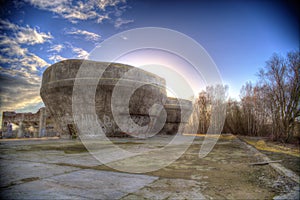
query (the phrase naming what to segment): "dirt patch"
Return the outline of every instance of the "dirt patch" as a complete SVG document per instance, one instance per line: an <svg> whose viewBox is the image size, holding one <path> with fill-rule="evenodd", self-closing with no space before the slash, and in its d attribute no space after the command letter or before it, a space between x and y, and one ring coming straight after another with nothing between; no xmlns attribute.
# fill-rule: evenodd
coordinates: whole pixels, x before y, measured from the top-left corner
<svg viewBox="0 0 300 200"><path fill-rule="evenodd" d="M29 147L31 148L25 148L27 149L21 148L23 149L17 149L20 151L38 151L42 150L49 151L62 151L67 154L76 154L88 152L88 151L82 143L75 143L77 144L60 145L61 144L47 145L33 145Z"/></svg>
<svg viewBox="0 0 300 200"><path fill-rule="evenodd" d="M114 144L119 145L117 144L126 145L140 145L145 143L137 142L132 142L128 141L124 142L119 142L113 141Z"/></svg>
<svg viewBox="0 0 300 200"><path fill-rule="evenodd" d="M214 198L253 199L269 199L280 193L280 190L273 190L272 187L273 182L279 177L274 170L268 166L258 167L251 167L247 164L253 161L253 160L239 144L235 143L227 144L225 143L221 145L216 145L211 153L206 157L200 160L197 153L200 151L199 145L192 145L188 151L180 158L175 162L167 167L154 172L148 173L151 175L169 178L176 178L197 180L200 182L206 182L206 188L203 193Z"/></svg>
<svg viewBox="0 0 300 200"><path fill-rule="evenodd" d="M146 175L157 176L161 178L181 180L192 180L202 185L204 189L201 192L207 197L211 197L215 199L270 199L286 190L288 180L283 180L282 177L269 166L250 166L249 164L258 161L256 157L248 151L247 147L231 136L221 137L211 153L206 157L201 160L198 156L201 145L200 142L204 138L198 138L181 157L170 165L156 171L145 173ZM104 165L95 167L100 170L116 171ZM156 188L146 188L150 191ZM295 185L291 185L288 187L292 187Z"/></svg>
<svg viewBox="0 0 300 200"><path fill-rule="evenodd" d="M19 180L22 181L24 183L38 180L41 178L38 177L28 177L30 178L26 178Z"/></svg>

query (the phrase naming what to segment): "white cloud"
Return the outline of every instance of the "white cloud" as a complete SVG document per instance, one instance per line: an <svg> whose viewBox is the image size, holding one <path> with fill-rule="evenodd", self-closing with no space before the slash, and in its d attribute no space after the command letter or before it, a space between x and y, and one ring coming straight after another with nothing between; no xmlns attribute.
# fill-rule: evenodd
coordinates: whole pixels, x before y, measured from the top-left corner
<svg viewBox="0 0 300 200"><path fill-rule="evenodd" d="M0 114L4 111L14 111L30 107L34 107L36 105L41 105L42 101L39 94L40 88L41 78L38 74L29 72L26 68L15 69L9 68L11 69L5 69L1 67L0 68Z"/></svg>
<svg viewBox="0 0 300 200"><path fill-rule="evenodd" d="M5 20L1 20L0 18L0 25L1 29L13 31L15 36L15 41L19 43L20 44L34 45L35 44L41 44L46 42L53 38L51 34L49 33L40 32L37 28L32 28L28 26L24 27L17 25Z"/></svg>
<svg viewBox="0 0 300 200"><path fill-rule="evenodd" d="M4 35L0 36L0 52L2 56L0 62L3 63L9 63L12 67L17 66L18 68L27 67L32 71L36 71L38 67L39 68L45 67L49 65L45 60L36 55L32 53L26 48L21 46L28 44L32 45L37 44L41 44L49 41L52 37L50 33L47 34L43 32L38 32L37 30L30 27L29 26L23 27L4 20L0 20L1 29L7 31L11 31L11 37Z"/></svg>
<svg viewBox="0 0 300 200"><path fill-rule="evenodd" d="M49 60L53 61L53 63L59 62L60 61L68 59L58 54L63 50L61 49L65 49L66 48L65 45L61 44L54 44L56 45L52 45L48 51L49 52L51 53L48 57Z"/></svg>
<svg viewBox="0 0 300 200"><path fill-rule="evenodd" d="M0 24L1 24L0 28L2 29L6 29L17 30L19 29L19 26L15 24L8 22L10 21L0 19Z"/></svg>
<svg viewBox="0 0 300 200"><path fill-rule="evenodd" d="M107 8L105 7L111 6L115 6L120 3L122 3L120 2L124 3L127 1L125 0L99 0L101 1L97 1L99 2L98 5L101 10L105 10Z"/></svg>
<svg viewBox="0 0 300 200"><path fill-rule="evenodd" d="M53 55L52 54L49 58L49 60L53 61L54 63L64 60L68 59L66 58L56 54Z"/></svg>
<svg viewBox="0 0 300 200"><path fill-rule="evenodd" d="M64 45L58 44L60 45L53 45L49 51L50 52L52 52L52 54L47 58L55 63L63 60L70 59L58 54L60 52L61 48L61 47L65 49L69 52L72 52L73 56L73 58L82 59L87 59L87 58L89 54L86 50L82 49L83 48L73 46L71 43L67 42L65 42Z"/></svg>
<svg viewBox="0 0 300 200"><path fill-rule="evenodd" d="M32 53L28 53L25 57L21 58L18 63L20 63L21 66L26 68L32 73L37 72L38 68L43 68L49 66L50 64L48 63L43 59L36 55Z"/></svg>
<svg viewBox="0 0 300 200"><path fill-rule="evenodd" d="M104 14L100 16L98 16L97 21L97 23L101 23L106 19L110 19L109 15L108 14L107 12L106 14Z"/></svg>
<svg viewBox="0 0 300 200"><path fill-rule="evenodd" d="M36 28L32 29L28 27L26 27L17 33L17 37L16 37L19 43L32 45L36 44L40 44L44 43L50 39L52 39L53 38L50 33L43 33L39 32Z"/></svg>
<svg viewBox="0 0 300 200"><path fill-rule="evenodd" d="M101 36L95 33L84 30L74 29L65 33L68 33L66 34L76 35L80 35L84 36L87 41L93 41L95 42L100 40L101 38Z"/></svg>
<svg viewBox="0 0 300 200"><path fill-rule="evenodd" d="M14 110L23 109L29 106L33 106L39 104L42 102L40 98L39 91L41 81L40 72L41 70L50 65L44 59L33 53L29 49L23 46L41 44L49 41L53 38L50 33L45 33L40 31L36 28L28 27L30 26L23 27L4 20L0 20L0 29L9 34L9 36L5 35L0 35L0 63L6 67L0 67L0 112L8 110Z"/></svg>
<svg viewBox="0 0 300 200"><path fill-rule="evenodd" d="M22 84L25 85L29 84L38 85L40 84L40 76L37 76L39 75L29 73L27 70L21 69L9 69L1 67L0 66L0 71L2 75L4 75L11 76L16 78L15 82L12 84L17 84L18 81L22 81Z"/></svg>
<svg viewBox="0 0 300 200"><path fill-rule="evenodd" d="M5 35L1 36L0 37L0 44L1 48L0 50L1 54L5 54L11 57L13 56L17 56L17 57L21 56L25 56L28 51L27 48L22 48L16 41L9 37Z"/></svg>
<svg viewBox="0 0 300 200"><path fill-rule="evenodd" d="M134 22L134 20L130 20L119 18L117 18L114 25L115 28L120 28L122 25Z"/></svg>
<svg viewBox="0 0 300 200"><path fill-rule="evenodd" d="M11 45L5 45L4 47L0 44L0 52L1 54L0 59L0 63L7 64L9 64L10 68L15 69L20 69L18 70L25 69L30 73L34 73L38 71L38 69L44 68L50 65L42 58L30 52L25 48L23 48L14 43L9 44ZM0 43L1 43L1 37L0 39Z"/></svg>
<svg viewBox="0 0 300 200"><path fill-rule="evenodd" d="M107 7L114 7L121 3L125 3L127 1L125 0L92 0L82 1L62 0L51 0L53 1L45 0L25 0L32 5L40 9L50 11L68 20L73 23L77 23L79 19L80 20L95 19L99 24L105 19L109 19L108 12L105 12Z"/></svg>
<svg viewBox="0 0 300 200"><path fill-rule="evenodd" d="M89 53L81 48L75 47L73 47L72 50L72 52L76 54L75 58L76 56L76 58L85 59L88 57Z"/></svg>
<svg viewBox="0 0 300 200"><path fill-rule="evenodd" d="M25 108L23 107L31 106L35 104L41 103L42 101L40 97L39 92L41 77L35 74L28 73L26 70L9 69L5 69L0 66L0 78L1 84L0 88L1 94L0 99L0 106L1 114L3 110L4 111L12 111Z"/></svg>
<svg viewBox="0 0 300 200"><path fill-rule="evenodd" d="M61 50L65 47L61 44L55 44L57 45L52 45L48 51L49 52L57 52L57 53L61 52Z"/></svg>

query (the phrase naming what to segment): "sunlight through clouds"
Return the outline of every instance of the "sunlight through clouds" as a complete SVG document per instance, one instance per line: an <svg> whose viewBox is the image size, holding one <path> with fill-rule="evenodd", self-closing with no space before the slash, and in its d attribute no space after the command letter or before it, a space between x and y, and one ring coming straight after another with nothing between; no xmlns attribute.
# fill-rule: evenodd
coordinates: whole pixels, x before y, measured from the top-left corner
<svg viewBox="0 0 300 200"><path fill-rule="evenodd" d="M5 34L0 36L0 82L1 80L0 90L1 94L0 99L1 111L14 110L23 109L29 106L33 106L42 102L39 93L39 89L41 80L40 71L50 65L49 63L28 49L28 46L33 46L49 42L54 38L50 33L41 32L38 28L33 28L29 26L22 26L12 23L7 20L0 20L0 24L1 30L10 33L10 37Z"/></svg>

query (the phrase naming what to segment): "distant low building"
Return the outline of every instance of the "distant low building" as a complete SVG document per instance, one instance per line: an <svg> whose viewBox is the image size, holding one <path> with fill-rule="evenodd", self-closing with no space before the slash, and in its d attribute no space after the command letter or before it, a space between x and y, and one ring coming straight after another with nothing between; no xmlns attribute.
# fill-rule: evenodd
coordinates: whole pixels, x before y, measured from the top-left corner
<svg viewBox="0 0 300 200"><path fill-rule="evenodd" d="M55 130L52 120L45 107L39 109L37 113L17 113L13 111L7 111L3 112L2 117L2 138L7 138L38 137L46 137L57 136L58 133Z"/></svg>

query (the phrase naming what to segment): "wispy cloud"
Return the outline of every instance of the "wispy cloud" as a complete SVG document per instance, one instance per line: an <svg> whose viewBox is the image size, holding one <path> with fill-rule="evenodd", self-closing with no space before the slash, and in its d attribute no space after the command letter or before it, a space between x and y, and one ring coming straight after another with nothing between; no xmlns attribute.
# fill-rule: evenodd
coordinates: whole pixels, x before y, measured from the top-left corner
<svg viewBox="0 0 300 200"><path fill-rule="evenodd" d="M25 27L27 28L22 28L17 34L17 39L19 43L32 45L37 44L41 44L53 38L50 33L43 33L39 32L36 28L32 29L33 28Z"/></svg>
<svg viewBox="0 0 300 200"><path fill-rule="evenodd" d="M95 33L84 30L77 29L73 28L72 30L66 32L66 34L75 35L82 36L86 39L84 40L96 42L100 40L101 38L101 36Z"/></svg>
<svg viewBox="0 0 300 200"><path fill-rule="evenodd" d="M49 52L57 52L57 53L61 52L61 50L65 47L61 44L54 44L56 45L52 45L48 51Z"/></svg>
<svg viewBox="0 0 300 200"><path fill-rule="evenodd" d="M61 44L55 44L53 45L52 45L48 51L51 54L48 57L49 60L54 62L54 63L64 60L68 59L62 56L58 54L61 53L62 50L66 48L65 45Z"/></svg>
<svg viewBox="0 0 300 200"><path fill-rule="evenodd" d="M23 109L28 106L33 106L36 104L41 104L42 101L39 95L40 81L41 83L40 71L50 64L42 58L30 51L27 47L45 43L51 41L52 35L49 33L42 32L36 28L34 28L27 26L21 26L12 23L6 20L0 20L0 27L4 33L9 33L9 36L5 34L0 36L0 95L0 108L1 112L7 110L14 110Z"/></svg>
<svg viewBox="0 0 300 200"><path fill-rule="evenodd" d="M15 37L15 41L19 43L20 44L34 45L35 44L41 44L46 42L53 38L51 34L49 33L40 32L37 27L33 28L29 27L30 26L22 27L20 26L12 23L6 20L1 20L0 18L0 28L6 30L10 30L13 32L14 32Z"/></svg>
<svg viewBox="0 0 300 200"><path fill-rule="evenodd" d="M134 20L123 19L121 18L117 18L114 24L115 29L116 28L119 28L123 25L128 24L134 22Z"/></svg>
<svg viewBox="0 0 300 200"><path fill-rule="evenodd" d="M56 54L54 54L50 56L49 59L50 60L54 62L54 63L64 60L68 59L64 57L61 57L63 56Z"/></svg>
<svg viewBox="0 0 300 200"><path fill-rule="evenodd" d="M23 48L14 40L13 40L9 37L5 35L1 35L3 36L0 36L0 44L1 48L0 52L3 54L8 55L6 56L10 57L17 56L15 57L24 56L28 52L27 48Z"/></svg>
<svg viewBox="0 0 300 200"><path fill-rule="evenodd" d="M105 10L107 8L105 7L111 6L115 6L120 3L124 3L127 1L125 0L99 0L101 1L97 1L95 2L99 5L98 6L101 10Z"/></svg>
<svg viewBox="0 0 300 200"><path fill-rule="evenodd" d="M9 64L10 68L13 69L19 69L24 68L32 73L37 72L38 69L41 69L46 67L50 64L47 62L42 58L38 56L33 53L29 52L27 48L22 48L19 44L12 41L13 42L9 43L2 42L9 39L7 36L1 36L0 39L0 52L1 56L0 59L0 63L5 64Z"/></svg>
<svg viewBox="0 0 300 200"><path fill-rule="evenodd" d="M83 1L61 0L51 0L53 1L45 0L25 0L32 5L40 9L50 11L68 20L73 23L77 23L80 20L94 19L98 23L102 23L102 21L106 19L110 19L109 15L112 12L108 12L107 9L109 7L114 7L118 5L126 2L126 0L91 0Z"/></svg>
<svg viewBox="0 0 300 200"><path fill-rule="evenodd" d="M68 42L63 43L65 44L57 44L52 46L48 52L50 52L50 54L48 57L48 59L54 63L64 60L69 59L65 57L62 55L68 55L69 58L86 59L87 59L88 55L89 55L88 51L85 50L79 47L77 47L72 44ZM61 51L62 49L66 50L62 52ZM68 52L68 54L65 54L65 52Z"/></svg>
<svg viewBox="0 0 300 200"><path fill-rule="evenodd" d="M39 93L40 84L41 80L41 77L35 74L32 74L25 70L24 68L20 70L12 69L7 69L0 67L0 80L1 84L0 89L0 107L1 111L13 111L26 108L27 107L32 107L38 104L42 103Z"/></svg>
<svg viewBox="0 0 300 200"><path fill-rule="evenodd" d="M49 65L46 61L41 58L33 53L32 53L24 46L29 45L41 44L49 41L53 38L50 33L46 33L38 31L28 26L24 27L14 24L6 20L0 20L0 25L1 29L5 32L10 32L11 37L4 34L0 36L0 52L4 59L6 59L4 63L8 63L12 65L16 62L18 62L19 67L28 67L36 69L38 67L45 67ZM0 60L3 64L3 61Z"/></svg>

